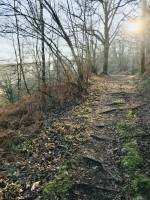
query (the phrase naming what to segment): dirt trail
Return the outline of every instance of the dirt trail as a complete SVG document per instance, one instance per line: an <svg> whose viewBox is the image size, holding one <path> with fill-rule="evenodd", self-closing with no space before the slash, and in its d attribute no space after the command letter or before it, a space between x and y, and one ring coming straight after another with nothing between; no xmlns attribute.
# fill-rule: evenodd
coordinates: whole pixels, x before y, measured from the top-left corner
<svg viewBox="0 0 150 200"><path fill-rule="evenodd" d="M90 90L88 100L86 101L84 106L91 108L87 118L92 120L88 123L88 129L87 133L89 137L89 139L87 143L81 147L82 149L82 154L83 158L79 167L79 178L77 186L77 190L80 191L79 199L86 200L100 200L107 199L105 200L119 199L123 199L123 195L121 191L122 178L118 166L120 161L120 157L116 153L118 150L119 141L118 136L116 132L116 126L119 121L123 118L130 109L134 110L140 106L138 101L135 102L135 98L136 94L135 89L131 83L133 77L129 76L113 76L106 79L95 78L93 81L92 86Z"/></svg>
<svg viewBox="0 0 150 200"><path fill-rule="evenodd" d="M78 164L75 168L75 178L70 196L68 198L71 200L116 200L127 199L122 191L123 181L124 181L120 170L120 161L121 157L120 152L120 141L116 129L117 123L123 120L129 110L139 113L140 119L144 125L145 121L140 114L143 109L142 105L143 103L140 96L132 82L133 78L132 76L112 76L107 78L92 77L90 84L89 93L86 100L78 105L74 106L71 110L66 111L53 121L49 119L45 121L45 129L40 131L42 132L34 138L32 138L32 145L29 143L24 152L16 151L7 157L7 151L3 157L1 167L3 172L1 177L11 184L15 179L20 183L16 186L20 188L22 192L15 194L22 199L43 199L42 194L43 189L46 182L53 180L64 160L74 156L76 157L76 151L80 158ZM31 189L34 183L40 181L40 185L34 190ZM50 197L45 198L50 200L59 199L64 199L60 194L58 198ZM3 189L6 194L4 182L3 184ZM150 115L147 113L147 120ZM150 127L147 124L143 127ZM12 174L9 172L13 170ZM139 117L137 117L138 122ZM14 199L19 199L15 197Z"/></svg>

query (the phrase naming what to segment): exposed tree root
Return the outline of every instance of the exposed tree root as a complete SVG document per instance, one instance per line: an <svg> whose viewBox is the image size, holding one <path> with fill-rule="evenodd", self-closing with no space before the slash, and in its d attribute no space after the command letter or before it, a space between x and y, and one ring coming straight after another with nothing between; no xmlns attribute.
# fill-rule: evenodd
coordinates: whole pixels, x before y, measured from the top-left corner
<svg viewBox="0 0 150 200"><path fill-rule="evenodd" d="M91 190L101 190L105 192L118 192L120 191L112 188L104 187L92 184L84 183L77 183L75 184L74 184L73 188L76 189Z"/></svg>
<svg viewBox="0 0 150 200"><path fill-rule="evenodd" d="M98 113L101 114L105 114L118 110L117 108L108 108L110 109L106 109Z"/></svg>
<svg viewBox="0 0 150 200"><path fill-rule="evenodd" d="M100 137L93 134L91 134L91 137L96 140L101 141L115 141L115 139L103 136Z"/></svg>
<svg viewBox="0 0 150 200"><path fill-rule="evenodd" d="M106 172L106 171L103 165L103 161L94 159L95 158L89 158L91 157L84 156L83 159L84 161L91 165L95 165L99 167L104 171Z"/></svg>
<svg viewBox="0 0 150 200"><path fill-rule="evenodd" d="M98 113L101 114L107 114L115 111L128 110L135 110L139 108L140 107L142 106L140 105L133 105L135 106L131 106L116 108L112 108L106 109Z"/></svg>

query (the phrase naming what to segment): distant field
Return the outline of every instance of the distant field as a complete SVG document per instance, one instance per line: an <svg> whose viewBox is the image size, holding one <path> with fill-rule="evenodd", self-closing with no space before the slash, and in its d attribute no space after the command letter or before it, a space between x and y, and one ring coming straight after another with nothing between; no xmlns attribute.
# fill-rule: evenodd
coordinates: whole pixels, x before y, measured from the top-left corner
<svg viewBox="0 0 150 200"><path fill-rule="evenodd" d="M1 88L0 90L0 95L4 94L3 93L3 90Z"/></svg>
<svg viewBox="0 0 150 200"><path fill-rule="evenodd" d="M0 89L0 107L1 107L7 104L6 101L3 96L3 91L4 90Z"/></svg>

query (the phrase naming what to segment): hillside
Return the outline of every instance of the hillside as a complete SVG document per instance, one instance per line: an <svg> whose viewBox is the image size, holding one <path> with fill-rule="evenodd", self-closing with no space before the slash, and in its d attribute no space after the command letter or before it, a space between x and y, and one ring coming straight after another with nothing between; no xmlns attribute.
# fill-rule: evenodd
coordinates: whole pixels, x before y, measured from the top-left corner
<svg viewBox="0 0 150 200"><path fill-rule="evenodd" d="M48 199L52 200L59 199L65 199L74 200L72 199L93 200L132 199L134 198L149 199L150 183L150 163L149 159L150 147L149 145L150 141L150 98L149 94L142 94L137 88L133 77L129 76L113 76L105 79L98 77L92 77L88 91L88 95L77 102L60 110L56 109L43 118L41 124L35 132L35 129L30 130L30 124L26 130L26 134L18 128L8 136L1 136L0 142L1 146L0 151L1 158L0 169L1 173L0 177L1 195L1 199L9 200L24 199Z"/></svg>

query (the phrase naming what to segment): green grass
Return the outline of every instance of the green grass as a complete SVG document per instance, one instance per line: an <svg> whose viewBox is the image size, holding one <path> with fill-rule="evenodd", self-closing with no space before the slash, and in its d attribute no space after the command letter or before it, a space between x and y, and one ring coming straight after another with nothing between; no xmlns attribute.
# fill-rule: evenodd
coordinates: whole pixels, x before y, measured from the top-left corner
<svg viewBox="0 0 150 200"><path fill-rule="evenodd" d="M54 178L53 180L49 182L44 185L42 194L43 198L44 199L48 199L50 197L54 198L56 197L60 198L60 197L64 200L68 199L67 198L67 195L71 189L73 185L73 181L72 170L76 164L76 159L74 158L75 159L65 161L60 168L58 173Z"/></svg>

